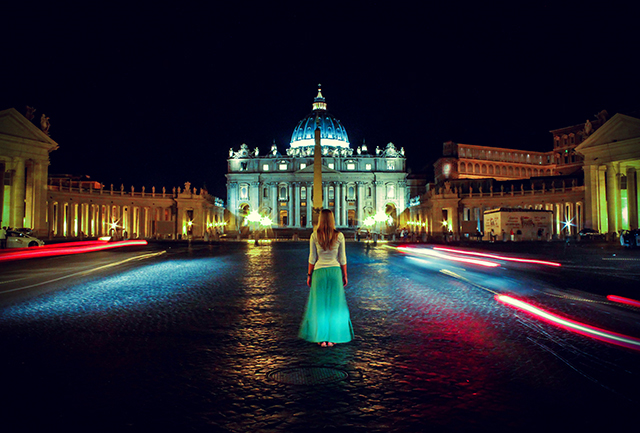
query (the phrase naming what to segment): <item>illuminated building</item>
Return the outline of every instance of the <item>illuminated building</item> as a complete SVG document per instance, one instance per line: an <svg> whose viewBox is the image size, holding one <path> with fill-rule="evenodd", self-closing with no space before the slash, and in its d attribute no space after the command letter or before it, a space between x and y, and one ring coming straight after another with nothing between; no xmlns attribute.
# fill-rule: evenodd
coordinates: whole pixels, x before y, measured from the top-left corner
<svg viewBox="0 0 640 433"><path fill-rule="evenodd" d="M110 236L118 238L175 238L185 236L202 237L207 233L213 235L224 232L224 203L201 189L197 191L187 182L183 188L173 188L170 192L162 188L146 191L144 187L137 191L132 187L126 190L122 184L114 189L112 185L107 188L99 182L67 176L48 177L49 153L58 148L58 144L49 137L46 130L36 127L31 120L12 108L0 112L0 172L4 184L0 191L0 200L3 204L2 225L17 228L26 227L31 228L36 236L42 239Z"/></svg>
<svg viewBox="0 0 640 433"><path fill-rule="evenodd" d="M585 217L585 225L603 232L618 232L625 230L638 228L638 172L640 168L640 118L618 113L576 147L576 151L584 156L585 205L587 210Z"/></svg>
<svg viewBox="0 0 640 433"><path fill-rule="evenodd" d="M281 154L274 142L267 154L260 154L258 148L251 150L243 143L238 150L230 149L228 162L227 185L227 207L233 219L231 228L241 229L248 214L256 210L262 215L268 216L278 228L288 227L302 229L312 229L314 138L317 116L319 120L321 133L323 198L323 207L333 210L338 228L357 227L368 217L381 212L392 217L393 225L398 225L398 219L406 207L406 175L404 150L396 148L393 143L388 143L384 149L377 147L372 155L364 143L355 149L351 148L347 133L341 122L328 112L325 99L319 89L312 106L313 111L299 122L295 128L285 155Z"/></svg>
<svg viewBox="0 0 640 433"><path fill-rule="evenodd" d="M46 217L47 202L45 186L47 182L49 162L49 153L58 148L58 144L44 131L36 126L16 110L12 108L0 112L0 177L2 184L0 191L0 203L2 203L1 225L16 228L28 227L36 229L40 234L46 233L47 224Z"/></svg>
<svg viewBox="0 0 640 433"><path fill-rule="evenodd" d="M550 131L553 136L553 149L547 152L540 152L445 142L443 146L443 155L435 164L435 183L427 184L426 192L410 198L407 229L438 238L451 231L455 237L471 236L484 230L481 223L484 211L497 208L543 209L553 211L554 218L551 236L564 237L577 234L584 227L594 228L603 233L638 227L638 196L636 172L640 163L640 120L634 117L618 114L608 120L604 110L595 121Z"/></svg>

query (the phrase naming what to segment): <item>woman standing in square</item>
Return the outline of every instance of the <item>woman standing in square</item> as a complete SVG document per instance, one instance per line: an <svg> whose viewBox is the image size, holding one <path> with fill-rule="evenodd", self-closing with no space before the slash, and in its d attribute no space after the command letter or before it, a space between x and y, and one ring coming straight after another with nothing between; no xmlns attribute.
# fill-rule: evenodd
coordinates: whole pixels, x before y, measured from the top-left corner
<svg viewBox="0 0 640 433"><path fill-rule="evenodd" d="M316 342L323 347L332 346L337 343L345 343L351 341L354 335L347 304L344 289L348 282L347 273L347 267L344 235L336 230L334 216L331 210L323 209L320 214L318 224L310 239L310 250L308 264L307 286L311 287L305 313L299 332L299 337L310 342Z"/></svg>

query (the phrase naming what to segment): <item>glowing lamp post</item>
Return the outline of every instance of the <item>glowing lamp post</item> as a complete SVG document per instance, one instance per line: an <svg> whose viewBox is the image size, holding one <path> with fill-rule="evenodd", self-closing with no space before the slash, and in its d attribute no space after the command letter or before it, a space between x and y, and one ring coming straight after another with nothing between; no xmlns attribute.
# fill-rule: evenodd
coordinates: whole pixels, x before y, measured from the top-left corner
<svg viewBox="0 0 640 433"><path fill-rule="evenodd" d="M262 216L255 210L247 215L246 219L254 228L255 240L256 246L258 243L259 233L260 229L265 229L273 224L272 223L271 219L266 216Z"/></svg>

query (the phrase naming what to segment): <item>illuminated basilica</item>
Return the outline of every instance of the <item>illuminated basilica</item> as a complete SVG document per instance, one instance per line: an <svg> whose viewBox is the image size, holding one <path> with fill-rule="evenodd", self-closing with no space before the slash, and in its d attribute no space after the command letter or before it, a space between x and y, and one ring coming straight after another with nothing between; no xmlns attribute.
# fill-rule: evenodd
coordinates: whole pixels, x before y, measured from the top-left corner
<svg viewBox="0 0 640 433"><path fill-rule="evenodd" d="M283 155L274 142L267 153L261 154L258 148L251 149L243 143L238 150L230 149L228 162L227 185L227 208L230 213L230 230L241 230L246 223L245 217L254 211L271 219L273 226L279 228L312 229L312 214L314 143L314 134L317 121L321 132L323 207L331 209L335 214L337 228L359 227L368 216L383 215L394 227L400 224L399 218L406 208L408 196L404 148L399 149L391 142L382 148L378 147L370 151L365 143L353 149L350 144L347 132L339 120L328 112L325 99L320 89L312 105L313 111L300 121L294 129L289 146Z"/></svg>

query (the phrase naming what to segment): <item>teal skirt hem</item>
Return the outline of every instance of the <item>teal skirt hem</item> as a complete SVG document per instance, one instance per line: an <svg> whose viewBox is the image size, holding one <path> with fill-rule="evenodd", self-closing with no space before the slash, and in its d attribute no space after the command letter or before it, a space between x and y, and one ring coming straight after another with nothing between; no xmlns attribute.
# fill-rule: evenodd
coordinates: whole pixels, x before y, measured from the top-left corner
<svg viewBox="0 0 640 433"><path fill-rule="evenodd" d="M341 267L330 267L314 270L307 304L299 332L299 337L310 342L321 342L346 343L353 339L354 334L342 281Z"/></svg>

